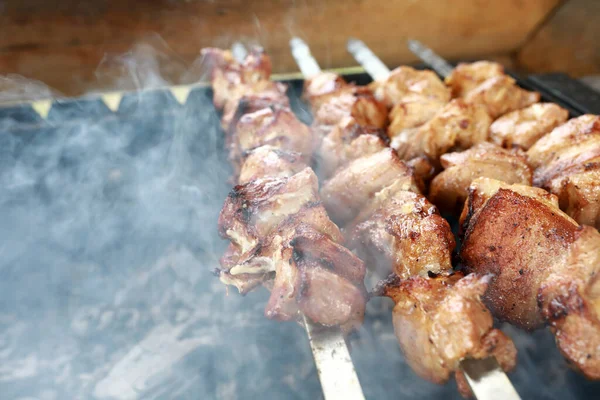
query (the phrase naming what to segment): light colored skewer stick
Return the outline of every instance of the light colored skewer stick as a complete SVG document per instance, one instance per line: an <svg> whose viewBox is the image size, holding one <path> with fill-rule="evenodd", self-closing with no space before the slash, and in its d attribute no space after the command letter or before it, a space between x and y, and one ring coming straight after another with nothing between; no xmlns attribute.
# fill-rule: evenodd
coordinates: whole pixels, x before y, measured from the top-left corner
<svg viewBox="0 0 600 400"><path fill-rule="evenodd" d="M460 364L469 385L474 394L477 399L494 400L520 400L520 397L510 381L494 357L490 357L482 360L468 359L462 360Z"/></svg>
<svg viewBox="0 0 600 400"><path fill-rule="evenodd" d="M350 38L347 43L347 50L352 54L355 59L367 72L376 81L384 80L389 76L390 70L361 40Z"/></svg>
<svg viewBox="0 0 600 400"><path fill-rule="evenodd" d="M237 42L237 41L232 44L231 49L232 54L234 58L237 62L241 63L244 61L248 54L248 52L245 46L240 42Z"/></svg>
<svg viewBox="0 0 600 400"><path fill-rule="evenodd" d="M431 49L425 46L421 42L412 39L408 41L408 47L412 53L418 57L425 63L429 66L437 73L444 78L450 75L454 67L444 59L437 54Z"/></svg>
<svg viewBox="0 0 600 400"><path fill-rule="evenodd" d="M520 398L507 376L494 357L482 360L469 359L461 361L461 367L474 394L478 400L520 400ZM369 74L374 80L384 80L389 74L389 70L381 61L362 41L355 39L349 39L347 49ZM442 70L436 72L442 75L441 71L451 73L452 67L448 70L449 64L429 50L428 59L432 61L434 56L442 60L446 64L436 63ZM418 49L426 48L417 42L420 47ZM384 67L388 72L384 75Z"/></svg>
<svg viewBox="0 0 600 400"><path fill-rule="evenodd" d="M290 46L292 54L305 79L310 78L320 73L321 69L317 62L312 55L308 46L303 40L297 37L295 37L290 40Z"/></svg>
<svg viewBox="0 0 600 400"><path fill-rule="evenodd" d="M365 398L346 343L340 328L334 327L327 328L314 324L305 317L303 319L315 362L325 400L364 400ZM308 45L302 40L294 37L290 42L292 54L305 78L314 76L321 72L321 68L310 52Z"/></svg>

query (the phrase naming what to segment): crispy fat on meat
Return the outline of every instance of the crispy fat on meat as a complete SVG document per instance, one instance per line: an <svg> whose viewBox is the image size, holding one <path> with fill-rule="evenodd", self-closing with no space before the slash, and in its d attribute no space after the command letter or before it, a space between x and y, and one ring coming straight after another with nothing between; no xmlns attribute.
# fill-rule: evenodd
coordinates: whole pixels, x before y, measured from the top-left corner
<svg viewBox="0 0 600 400"><path fill-rule="evenodd" d="M518 147L527 150L538 140L546 134L558 126L566 122L569 114L567 110L553 103L537 103L528 107L510 112L495 120L490 127L490 140L503 147L508 148Z"/></svg>
<svg viewBox="0 0 600 400"><path fill-rule="evenodd" d="M480 104L484 105L488 114L494 119L514 110L518 110L539 102L540 98L540 94L536 92L531 92L523 89L516 85L516 81L507 75L503 75L490 78L468 92L463 98L467 102L473 104Z"/></svg>
<svg viewBox="0 0 600 400"><path fill-rule="evenodd" d="M249 151L261 146L268 145L284 150L296 152L302 154L304 163L308 164L314 148L314 141L311 129L300 122L288 107L270 106L242 116L237 123L231 137L229 147L230 151L229 158L236 172L240 169L245 157Z"/></svg>
<svg viewBox="0 0 600 400"><path fill-rule="evenodd" d="M513 186L501 184L499 189L490 191L485 188L485 182L475 181L472 188L472 196L477 196L478 187L483 185L484 201L476 201L480 208L471 213L460 256L468 270L480 273L490 273L494 275L485 296L487 303L496 316L525 329L534 329L548 323L555 336L560 350L570 363L591 379L600 379L600 285L598 277L600 270L600 234L593 228L580 226L555 206L556 202L535 194L531 196L512 190Z"/></svg>
<svg viewBox="0 0 600 400"><path fill-rule="evenodd" d="M450 91L433 71L427 70L417 70L411 67L405 66L401 66L391 71L387 79L371 83L370 87L377 99L383 102L386 106L390 108L410 97L419 96L428 99L434 99L444 103L450 101Z"/></svg>
<svg viewBox="0 0 600 400"><path fill-rule="evenodd" d="M440 161L444 170L433 179L430 186L429 199L444 212L452 212L461 210L468 195L469 187L472 181L478 178L483 177L498 179L510 184L517 183L531 186L532 180L532 171L523 152L518 150L507 150L488 142L483 142L463 152L448 153L441 156Z"/></svg>
<svg viewBox="0 0 600 400"><path fill-rule="evenodd" d="M410 167L399 159L393 149L387 148L377 153L356 159L337 171L335 175L324 183L321 190L321 198L329 214L333 220L341 224L347 222L378 192L387 187L408 190L417 190L413 173Z"/></svg>
<svg viewBox="0 0 600 400"><path fill-rule="evenodd" d="M393 272L403 280L412 276L426 276L430 273L446 275L452 272L451 256L455 246L455 241L449 225L440 215L435 207L424 196L409 191L398 191L391 197L376 197L346 229L346 236L350 238L348 246L357 251L357 253L371 268L376 269L384 276Z"/></svg>
<svg viewBox="0 0 600 400"><path fill-rule="evenodd" d="M533 166L537 167L534 174L534 184L550 191L559 197L561 208L580 223L600 228L600 184L598 180L600 164L600 117L592 115L585 115L573 119L555 129L540 139L527 153L529 161Z"/></svg>
<svg viewBox="0 0 600 400"><path fill-rule="evenodd" d="M502 65L494 62L486 61L480 61L472 63L460 63L453 69L451 74L445 78L445 83L451 88L453 97L464 97L467 93L475 88L485 81L491 78L504 75L504 69Z"/></svg>
<svg viewBox="0 0 600 400"><path fill-rule="evenodd" d="M393 320L394 330L406 360L413 370L421 377L437 384L444 384L454 372L462 396L469 397L471 393L459 368L460 361L467 357L479 359L495 356L504 371L511 371L516 364L516 349L512 341L500 331L493 328L493 319L491 313L481 302L481 298L487 287L488 278L474 274L464 277L459 273L450 276L433 278L413 277L402 281L397 278L390 280L382 289L382 294L394 299Z"/></svg>
<svg viewBox="0 0 600 400"><path fill-rule="evenodd" d="M451 149L467 149L476 144L487 140L489 127L491 123L491 119L487 114L484 106L477 104L469 104L460 99L454 99L439 110L433 118L419 128L406 130L393 138L391 146L396 149L401 159L406 160L421 156L425 156L434 161Z"/></svg>

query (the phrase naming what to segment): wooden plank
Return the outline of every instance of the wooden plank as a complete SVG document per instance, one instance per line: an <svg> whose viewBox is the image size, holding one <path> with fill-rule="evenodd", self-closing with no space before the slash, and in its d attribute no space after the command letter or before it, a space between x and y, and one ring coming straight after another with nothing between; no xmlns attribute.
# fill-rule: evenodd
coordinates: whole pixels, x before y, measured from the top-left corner
<svg viewBox="0 0 600 400"><path fill-rule="evenodd" d="M530 71L543 72L562 71L575 76L580 76L600 73L600 12L600 0L570 0L558 9L554 15L543 25L523 47L519 52L517 58L518 65L522 68Z"/></svg>
<svg viewBox="0 0 600 400"><path fill-rule="evenodd" d="M307 40L321 65L326 68L356 65L344 48L348 37L359 36L390 66L416 60L406 49L405 42L410 37L417 38L449 58L475 57L485 54L502 54L515 49L560 0L503 1L483 0L422 0L418 1L396 0L322 0L289 1L233 0L208 1L196 0L158 0L142 2L131 0L64 1L52 6L40 0L9 0L4 2L0 23L3 33L0 37L0 74L17 73L46 82L69 95L86 89L95 79L95 69L106 52L124 52L149 35L157 35L164 39L164 48L179 56L176 69L182 64L191 64L203 46L228 46L235 40L262 44L272 56L275 72L285 72L297 70L289 51L288 42L291 35L298 35Z"/></svg>

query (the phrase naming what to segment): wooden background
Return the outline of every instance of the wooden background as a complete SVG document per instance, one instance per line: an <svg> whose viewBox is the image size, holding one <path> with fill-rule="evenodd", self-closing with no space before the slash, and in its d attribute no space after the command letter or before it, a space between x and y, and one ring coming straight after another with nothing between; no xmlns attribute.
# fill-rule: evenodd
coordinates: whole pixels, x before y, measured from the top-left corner
<svg viewBox="0 0 600 400"><path fill-rule="evenodd" d="M450 59L499 57L506 62L528 70L563 70L580 74L598 72L600 63L596 38L600 37L600 25L593 16L600 17L599 0L583 0L378 0L265 1L261 0L110 0L78 1L6 0L0 3L0 74L18 74L44 82L66 95L77 95L89 90L135 85L137 80L149 79L132 72L130 60L148 62L172 83L189 80L200 49L205 46L227 47L235 40L263 45L273 58L275 72L289 72L297 70L289 52L288 41L293 34L304 38L323 67L352 66L356 64L344 48L348 37L360 37L390 66L415 61L405 46L407 38L417 38ZM158 54L155 58L143 57L147 52Z"/></svg>

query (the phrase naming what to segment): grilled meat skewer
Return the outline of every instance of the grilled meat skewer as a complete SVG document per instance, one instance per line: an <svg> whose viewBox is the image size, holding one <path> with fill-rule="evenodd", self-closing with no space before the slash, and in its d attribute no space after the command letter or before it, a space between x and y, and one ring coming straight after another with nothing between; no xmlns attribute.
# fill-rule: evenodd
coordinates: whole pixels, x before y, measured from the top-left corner
<svg viewBox="0 0 600 400"><path fill-rule="evenodd" d="M558 199L542 189L510 184L483 178L472 182L468 202L461 218L465 233L460 256L468 270L482 274L493 274L485 297L486 303L498 317L527 330L537 329L547 323L555 335L558 347L569 362L590 379L600 379L600 242L600 233L592 227L581 226L558 208Z"/></svg>
<svg viewBox="0 0 600 400"><path fill-rule="evenodd" d="M221 236L231 242L228 250L221 260L220 279L226 284L235 285L242 294L262 284L271 290L271 296L265 310L267 318L283 320L298 319L301 313L310 320L326 326L339 326L349 331L362 323L366 298L364 286L364 263L342 246L343 238L338 228L329 218L318 197L318 181L313 171L307 167L313 148L312 131L299 122L286 104L277 104L270 94L274 86L261 82L269 79L270 61L261 51L251 52L244 63L237 63L226 51L206 48L203 52L213 64L212 74L215 106L224 108L223 124L226 128L230 158L240 182L229 195L219 216L219 231ZM228 107L234 110L233 114L226 112ZM316 257L322 253L327 256Z"/></svg>

